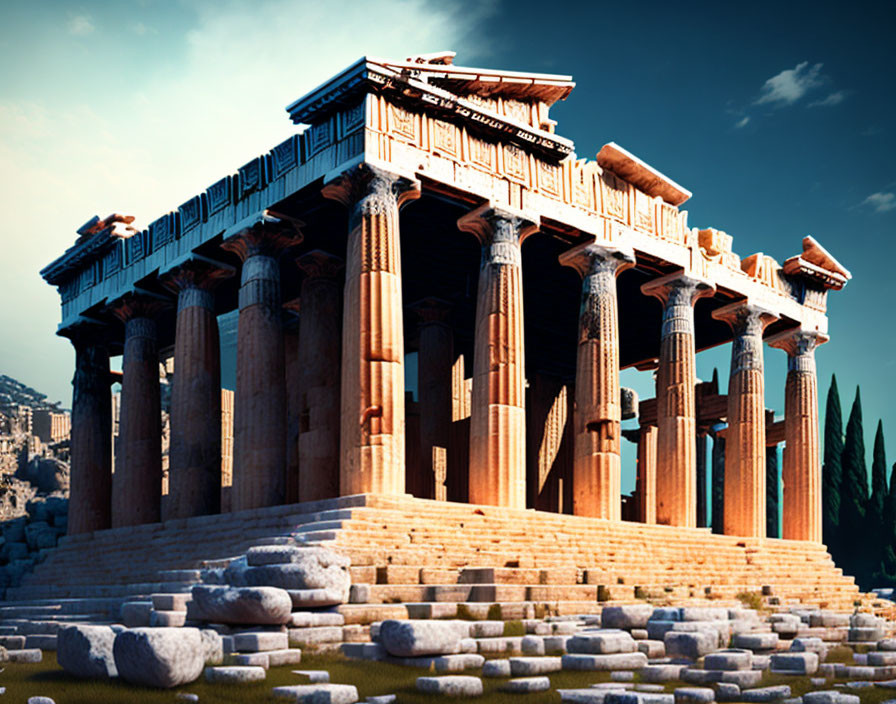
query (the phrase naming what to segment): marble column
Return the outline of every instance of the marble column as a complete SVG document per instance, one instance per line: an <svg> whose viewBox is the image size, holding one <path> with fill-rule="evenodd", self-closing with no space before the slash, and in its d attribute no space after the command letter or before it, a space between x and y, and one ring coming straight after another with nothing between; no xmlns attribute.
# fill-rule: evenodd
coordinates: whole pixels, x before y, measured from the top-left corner
<svg viewBox="0 0 896 704"><path fill-rule="evenodd" d="M156 315L164 304L157 299L129 293L111 305L111 310L125 325L119 433L120 457L117 457L112 484L111 524L112 528L160 522L162 480L160 375L157 336Z"/></svg>
<svg viewBox="0 0 896 704"><path fill-rule="evenodd" d="M707 435L705 431L698 430L695 440L696 454L697 461L696 466L696 523L698 527L706 527L707 522Z"/></svg>
<svg viewBox="0 0 896 704"><path fill-rule="evenodd" d="M711 528L713 533L724 534L724 499L725 467L725 429L712 431L713 445L711 457L711 470L712 474L711 487L712 517Z"/></svg>
<svg viewBox="0 0 896 704"><path fill-rule="evenodd" d="M174 378L171 393L168 497L165 519L186 518L220 512L221 476L221 407L220 344L213 288L222 279L233 275L234 269L197 258L188 260L162 275L163 284L178 295L174 358Z"/></svg>
<svg viewBox="0 0 896 704"><path fill-rule="evenodd" d="M338 497L339 493L340 374L342 334L341 274L345 262L340 258L320 250L315 250L304 255L297 260L298 267L306 274L301 287L302 305L302 321L298 344L298 358L301 364L299 410L299 501L309 501Z"/></svg>
<svg viewBox="0 0 896 704"><path fill-rule="evenodd" d="M778 501L778 473L779 467L778 462L777 443L766 446L766 537L773 538L781 537L778 533L780 507Z"/></svg>
<svg viewBox="0 0 896 704"><path fill-rule="evenodd" d="M763 347L762 335L766 326L777 318L772 312L746 301L738 301L713 311L713 317L728 323L734 331L730 376L728 388L728 429L726 433L725 485L724 492L724 532L729 535L759 537L766 536L766 458Z"/></svg>
<svg viewBox="0 0 896 704"><path fill-rule="evenodd" d="M658 523L686 527L696 527L696 480L697 468L695 388L696 380L693 306L697 299L714 294L714 287L709 283L681 272L671 274L642 285L642 293L660 298L664 305L659 362L656 385L658 431L657 448L656 510Z"/></svg>
<svg viewBox="0 0 896 704"><path fill-rule="evenodd" d="M284 249L302 241L295 224L266 213L256 223L227 238L221 247L235 253L242 260L237 347L237 375L234 405L233 511L281 504L285 497L286 430L285 364L281 306L279 256Z"/></svg>
<svg viewBox="0 0 896 704"><path fill-rule="evenodd" d="M621 414L619 371L619 328L616 278L621 272L634 266L635 257L633 252L586 243L560 256L560 264L573 267L583 278L578 337L574 414L575 444L573 470L573 514L617 520L621 520Z"/></svg>
<svg viewBox="0 0 896 704"><path fill-rule="evenodd" d="M300 468L299 445L301 418L302 376L304 364L299 352L301 299L297 298L283 304L284 371L286 390L286 450L285 503L292 504L299 501L299 486Z"/></svg>
<svg viewBox="0 0 896 704"><path fill-rule="evenodd" d="M783 493L782 512L783 517L782 538L789 539L822 542L821 493L821 476L819 446L818 400L817 379L814 352L817 345L828 340L822 333L797 329L778 334L769 339L769 345L785 350L788 355L788 371L785 390L785 443L782 472Z"/></svg>
<svg viewBox="0 0 896 704"><path fill-rule="evenodd" d="M537 225L516 214L485 205L458 220L459 229L476 235L482 246L476 308L470 440L469 501L474 504L485 504L517 508L526 508L526 454L525 381L521 245L525 237L537 230Z"/></svg>
<svg viewBox="0 0 896 704"><path fill-rule="evenodd" d="M418 361L418 393L420 418L422 495L427 498L436 498L437 476L444 476L447 468L447 454L450 438L452 418L452 367L454 363L454 334L450 324L451 304L447 301L435 298L428 298L414 304L411 309L420 317Z"/></svg>
<svg viewBox="0 0 896 704"><path fill-rule="evenodd" d="M420 196L420 183L365 164L324 187L322 194L349 207L349 226L344 294L342 352L341 403L340 495L366 493L405 494L405 412L403 316L400 255L399 210L405 203Z"/></svg>
<svg viewBox="0 0 896 704"><path fill-rule="evenodd" d="M75 349L76 369L72 382L73 388L70 445L70 494L67 533L71 535L106 529L111 526L112 448L112 427L109 353L104 329L98 325L83 324L67 329L61 333L70 339Z"/></svg>
<svg viewBox="0 0 896 704"><path fill-rule="evenodd" d="M637 449L636 489L639 501L639 515L643 523L650 524L656 524L656 480L657 458L657 426L648 426L640 427Z"/></svg>

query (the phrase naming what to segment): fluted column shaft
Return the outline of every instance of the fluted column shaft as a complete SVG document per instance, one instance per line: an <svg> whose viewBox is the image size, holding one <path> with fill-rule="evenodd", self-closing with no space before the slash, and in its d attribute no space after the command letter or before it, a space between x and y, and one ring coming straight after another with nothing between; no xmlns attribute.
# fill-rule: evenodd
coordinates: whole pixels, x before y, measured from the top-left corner
<svg viewBox="0 0 896 704"><path fill-rule="evenodd" d="M316 249L296 260L306 275L301 287L302 305L302 316L298 347L298 357L300 365L299 434L299 501L309 501L338 497L339 492L340 377L342 334L341 273L344 264L342 259Z"/></svg>
<svg viewBox="0 0 896 704"><path fill-rule="evenodd" d="M112 464L112 443L110 373L108 349L97 333L76 331L71 336L76 356L76 370L72 382L73 390L71 425L70 494L67 533L71 535L110 528L111 522Z"/></svg>
<svg viewBox="0 0 896 704"><path fill-rule="evenodd" d="M120 461L116 462L112 488L112 528L160 522L162 478L161 453L161 410L159 362L155 316L156 304L128 296L114 311L125 323L125 332L119 434Z"/></svg>
<svg viewBox="0 0 896 704"><path fill-rule="evenodd" d="M171 395L169 466L169 495L165 519L181 518L218 513L220 509L221 481L221 390L219 333L212 287L216 280L232 273L230 269L217 269L198 261L183 264L162 278L178 295L174 358L174 377Z"/></svg>
<svg viewBox="0 0 896 704"><path fill-rule="evenodd" d="M300 435L303 362L299 355L300 321L298 315L300 307L300 299L295 299L284 304L284 370L286 390L286 451L285 502L289 504L299 502L300 461L299 452L299 441Z"/></svg>
<svg viewBox="0 0 896 704"><path fill-rule="evenodd" d="M634 252L607 248L589 244L573 249L560 257L561 264L575 267L583 277L579 324L575 393L574 429L575 437L573 472L573 514L621 520L621 413L619 371L619 334L616 278L620 272L634 266Z"/></svg>
<svg viewBox="0 0 896 704"><path fill-rule="evenodd" d="M728 397L724 499L724 533L730 535L757 537L765 537L767 524L766 509L766 457L763 346L762 334L766 326L775 319L774 315L764 309L746 302L736 302L713 311L713 317L728 322L734 331Z"/></svg>
<svg viewBox="0 0 896 704"><path fill-rule="evenodd" d="M693 304L699 297L712 294L715 289L707 283L682 274L673 274L642 285L642 292L660 298L664 304L659 363L656 385L658 433L657 440L656 516L658 523L688 527L696 527L696 477L697 469L695 389L696 379Z"/></svg>
<svg viewBox="0 0 896 704"><path fill-rule="evenodd" d="M476 234L482 246L476 309L470 440L469 501L473 503L522 508L526 506L526 457L525 382L521 248L522 240L536 228L533 224L516 215L485 206L463 217L458 223L460 229Z"/></svg>
<svg viewBox="0 0 896 704"><path fill-rule="evenodd" d="M340 492L344 495L363 493L403 494L405 490L405 408L403 314L401 283L399 211L404 202L420 196L419 184L366 165L323 189L324 196L338 200L349 207L349 231L346 260L342 348L341 401Z"/></svg>
<svg viewBox="0 0 896 704"><path fill-rule="evenodd" d="M278 220L274 222L266 220L225 240L224 248L236 253L242 260L237 347L237 375L234 406L233 511L281 504L285 497L286 433L285 369L280 287L279 253L286 247L299 242L300 237Z"/></svg>
<svg viewBox="0 0 896 704"><path fill-rule="evenodd" d="M785 443L782 468L783 498L782 515L783 519L782 538L789 539L822 542L821 493L821 472L820 468L817 378L814 351L816 346L827 339L816 332L798 330L785 332L769 340L771 345L785 350L788 354L788 371L785 390Z"/></svg>
<svg viewBox="0 0 896 704"><path fill-rule="evenodd" d="M657 428L653 426L643 426L640 430L637 448L637 471L636 475L637 493L639 501L639 514L642 521L647 524L656 524L656 473L657 451Z"/></svg>
<svg viewBox="0 0 896 704"><path fill-rule="evenodd" d="M427 299L414 305L414 309L421 320L419 332L418 374L422 475L421 495L427 498L436 498L437 464L442 463L443 470L447 465L447 454L451 431L452 415L452 367L454 363L454 334L449 322L450 306L447 302L434 299Z"/></svg>

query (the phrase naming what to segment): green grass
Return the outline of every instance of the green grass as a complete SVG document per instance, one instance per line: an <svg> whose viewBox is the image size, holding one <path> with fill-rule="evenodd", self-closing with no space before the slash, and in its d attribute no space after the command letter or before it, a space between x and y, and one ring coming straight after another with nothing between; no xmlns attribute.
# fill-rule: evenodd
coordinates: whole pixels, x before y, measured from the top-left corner
<svg viewBox="0 0 896 704"><path fill-rule="evenodd" d="M337 655L323 655L304 653L301 665L270 668L265 682L251 685L210 685L201 678L192 684L170 690L156 690L133 686L118 681L104 682L78 680L65 673L56 663L55 652L44 652L44 662L34 665L7 663L0 676L0 685L7 688L2 701L18 704L26 702L30 696L48 696L58 704L174 704L176 692L188 692L198 694L200 703L243 704L275 702L270 692L274 686L302 684L302 678L292 674L292 669L321 669L329 671L331 682L353 684L357 687L361 700L370 695L396 693L400 704L414 704L437 701L457 701L420 694L415 689L416 677L429 675L426 671L387 663L349 660ZM559 702L560 698L556 691L542 694L520 695L502 693L498 690L505 680L483 678L484 696L475 701L485 704L514 704ZM560 672L549 675L553 689L586 688L594 683L611 681L609 672ZM790 684L793 696L799 696L810 689L809 678L766 674L760 686ZM863 704L879 704L893 697L893 690L870 688L850 692L860 695ZM665 683L665 690L670 693L678 686L694 686L678 681ZM847 661L846 653L833 653L836 661ZM835 681L830 681L825 688L832 688Z"/></svg>

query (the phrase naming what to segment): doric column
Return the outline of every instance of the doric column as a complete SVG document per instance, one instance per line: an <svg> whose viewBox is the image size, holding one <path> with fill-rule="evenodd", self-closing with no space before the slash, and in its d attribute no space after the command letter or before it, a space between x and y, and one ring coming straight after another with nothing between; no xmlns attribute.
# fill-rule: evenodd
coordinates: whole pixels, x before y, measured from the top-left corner
<svg viewBox="0 0 896 704"><path fill-rule="evenodd" d="M285 503L291 504L299 501L299 483L300 467L299 448L303 363L299 353L301 298L296 298L283 304L284 368L286 392L286 448Z"/></svg>
<svg viewBox="0 0 896 704"><path fill-rule="evenodd" d="M469 502L521 508L526 507L526 457L525 382L521 245L526 236L537 230L537 225L516 214L484 205L458 220L458 228L476 235L482 246L476 309L470 440Z"/></svg>
<svg viewBox="0 0 896 704"><path fill-rule="evenodd" d="M705 431L698 430L695 438L696 458L696 525L699 527L706 527L707 523L707 436Z"/></svg>
<svg viewBox="0 0 896 704"><path fill-rule="evenodd" d="M786 350L788 357L788 370L785 392L785 443L782 472L783 492L783 521L782 538L822 542L821 497L821 475L819 455L818 406L817 379L814 352L817 345L827 341L827 337L817 332L798 329L779 334L769 339L769 345Z"/></svg>
<svg viewBox="0 0 896 704"><path fill-rule="evenodd" d="M766 537L773 538L782 537L778 534L779 518L778 491L778 463L777 444L766 445Z"/></svg>
<svg viewBox="0 0 896 704"><path fill-rule="evenodd" d="M712 466L711 470L712 474L711 483L712 490L711 494L712 514L711 528L713 533L724 534L724 493L725 471L725 432L728 428L717 428L712 431L713 445L711 459Z"/></svg>
<svg viewBox="0 0 896 704"><path fill-rule="evenodd" d="M238 255L242 261L237 348L237 373L234 418L233 511L280 504L285 499L286 408L284 353L280 289L279 255L284 249L302 241L294 223L265 212L256 222L226 239L221 247Z"/></svg>
<svg viewBox="0 0 896 704"><path fill-rule="evenodd" d="M639 503L639 514L641 521L647 524L656 524L656 480L657 458L657 427L648 425L641 427L638 438L637 456L636 486Z"/></svg>
<svg viewBox="0 0 896 704"><path fill-rule="evenodd" d="M696 379L693 305L697 298L714 294L714 287L709 283L682 273L674 273L644 284L641 292L659 298L664 304L659 363L656 385L658 434L657 439L657 477L656 481L657 523L677 526L696 527L696 423L695 390Z"/></svg>
<svg viewBox="0 0 896 704"><path fill-rule="evenodd" d="M83 324L65 330L62 334L70 339L75 349L75 373L72 381L73 389L70 444L70 494L67 533L71 535L105 529L111 527L112 451L111 400L109 354L104 330L100 325Z"/></svg>
<svg viewBox="0 0 896 704"><path fill-rule="evenodd" d="M196 257L189 259L163 274L162 282L178 296L174 358L174 378L171 393L168 497L165 519L185 518L220 512L221 476L221 409L220 344L213 289L218 281L234 274L233 268Z"/></svg>
<svg viewBox="0 0 896 704"><path fill-rule="evenodd" d="M341 275L344 265L343 259L316 249L297 259L298 266L305 274L301 289L302 303L302 318L298 352L301 367L299 409L299 501L312 501L339 496L340 381L342 332Z"/></svg>
<svg viewBox="0 0 896 704"><path fill-rule="evenodd" d="M119 445L121 457L116 458L112 487L112 527L146 524L160 521L161 493L162 488L160 375L156 323L155 317L163 305L158 299L129 293L111 305L112 312L125 324L125 332L119 432Z"/></svg>
<svg viewBox="0 0 896 704"><path fill-rule="evenodd" d="M726 435L725 483L724 494L724 530L727 535L764 537L766 533L766 461L763 344L762 335L766 326L777 318L772 312L746 301L738 301L713 311L713 317L728 323L734 331L730 377L728 388L728 428Z"/></svg>
<svg viewBox="0 0 896 704"><path fill-rule="evenodd" d="M422 495L427 498L437 498L436 476L445 474L452 419L452 367L454 363L454 334L450 324L451 304L447 301L435 298L428 298L414 304L411 309L419 316L418 389L420 420Z"/></svg>
<svg viewBox="0 0 896 704"><path fill-rule="evenodd" d="M363 165L323 188L323 196L339 201L349 208L349 222L343 316L341 399L340 491L344 495L363 493L403 494L405 490L404 352L399 229L399 210L403 204L420 196L420 183L367 165Z"/></svg>
<svg viewBox="0 0 896 704"><path fill-rule="evenodd" d="M585 244L561 255L560 263L574 268L583 278L579 323L574 412L575 443L573 473L573 514L621 520L621 413L619 373L619 333L616 276L635 264L634 251L607 248L594 244Z"/></svg>

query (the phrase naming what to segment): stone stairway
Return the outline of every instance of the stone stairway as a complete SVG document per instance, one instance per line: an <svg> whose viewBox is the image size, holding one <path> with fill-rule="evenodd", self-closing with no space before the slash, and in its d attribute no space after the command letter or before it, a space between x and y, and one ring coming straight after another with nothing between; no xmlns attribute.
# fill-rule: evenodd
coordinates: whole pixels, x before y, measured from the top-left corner
<svg viewBox="0 0 896 704"><path fill-rule="evenodd" d="M446 613L457 602L482 613L493 604L501 604L505 617L519 617L522 605L548 607L553 613L596 612L602 604L645 598L655 600L731 600L743 592L764 592L782 602L799 601L831 609L850 610L860 595L853 579L841 574L822 545L780 540L751 539L714 535L706 529L686 529L418 499L407 496L363 495L104 531L64 538L17 588L8 589L5 603L0 603L0 625L16 625L23 620L52 622L117 620L122 601L149 598L150 594L187 592L199 579L202 568L222 566L254 545L291 538L299 542L327 544L351 557L353 584L353 603L340 607L349 623L426 613Z"/></svg>

